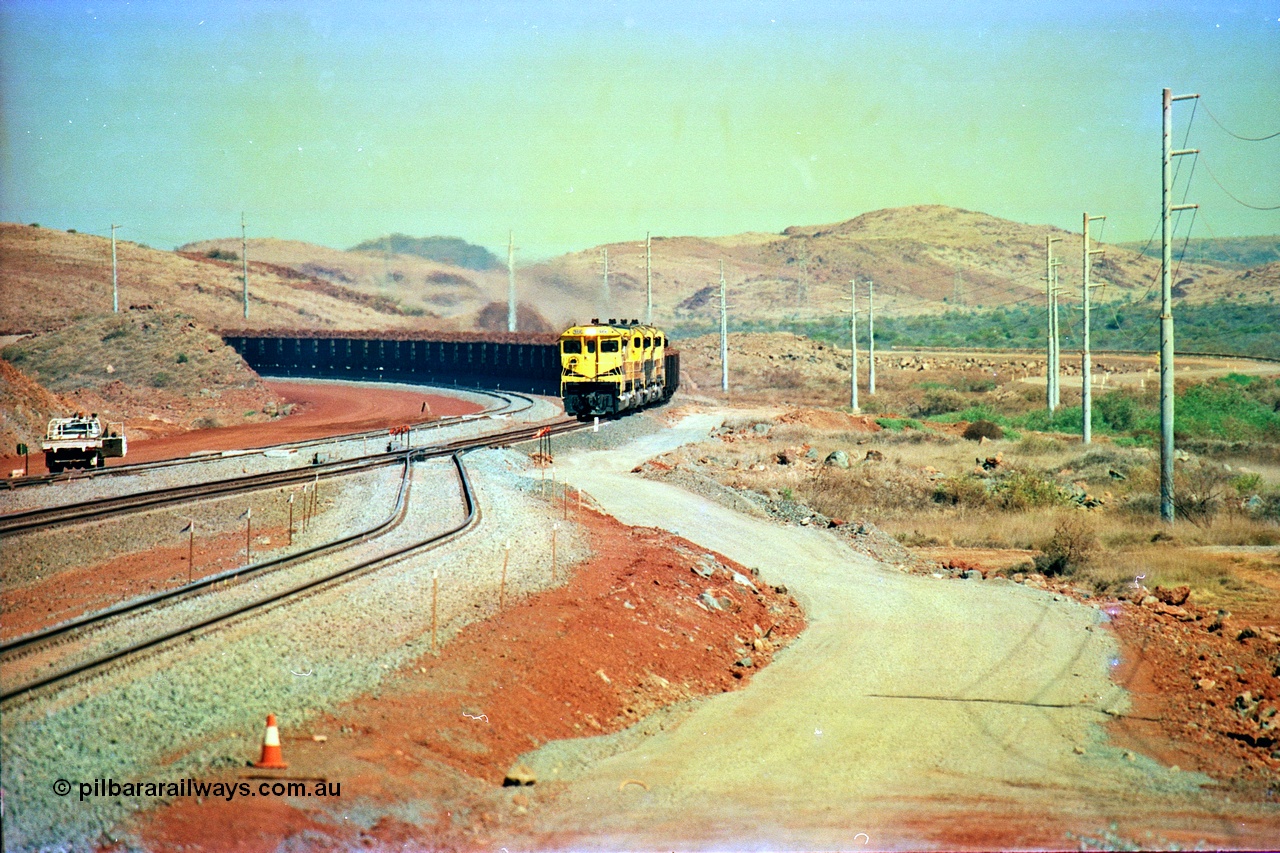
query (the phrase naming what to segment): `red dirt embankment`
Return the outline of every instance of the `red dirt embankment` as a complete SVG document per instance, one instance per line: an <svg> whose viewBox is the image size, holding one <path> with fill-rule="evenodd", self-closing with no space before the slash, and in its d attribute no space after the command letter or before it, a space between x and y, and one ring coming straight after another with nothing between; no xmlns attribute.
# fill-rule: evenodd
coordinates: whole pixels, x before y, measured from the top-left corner
<svg viewBox="0 0 1280 853"><path fill-rule="evenodd" d="M343 787L335 802L258 797L231 802L182 800L145 814L137 829L147 850L273 851L292 836L312 847L399 849L408 840L410 849L496 849L505 829L526 825L539 806L531 788L503 789L503 777L519 755L549 741L619 731L664 705L740 687L805 627L802 613L792 598L757 581L758 593L732 580L731 571L750 577L750 571L721 557L710 578L702 550L662 530L624 527L610 517L584 512L594 557L576 570L567 585L510 605L502 614L467 627L436 656L426 656L393 676L380 694L343 705L302 728L281 720L289 778L324 778ZM365 830L342 818L357 805L376 821ZM711 611L696 602L707 589L724 609ZM212 840L209 826L236 827ZM411 811L422 817L416 826L399 817Z"/></svg>
<svg viewBox="0 0 1280 853"><path fill-rule="evenodd" d="M417 423L436 417L470 414L481 411L482 405L459 399L397 388L378 387L372 384L356 386L336 383L318 383L266 380L264 384L287 404L293 404L292 414L266 422L192 431L144 439L130 439L127 459L106 460L108 465L182 458L196 452L244 449ZM30 458L30 474L47 473L38 446ZM6 472L22 467L22 457L0 456L0 469Z"/></svg>

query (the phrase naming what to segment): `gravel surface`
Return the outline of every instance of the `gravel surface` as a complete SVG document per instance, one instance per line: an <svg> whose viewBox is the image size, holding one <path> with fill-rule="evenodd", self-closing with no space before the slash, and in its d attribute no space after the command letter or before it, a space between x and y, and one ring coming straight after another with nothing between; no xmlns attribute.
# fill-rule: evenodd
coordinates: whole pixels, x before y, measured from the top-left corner
<svg viewBox="0 0 1280 853"><path fill-rule="evenodd" d="M57 778L75 783L100 778L166 781L207 776L212 769L236 767L257 758L265 713L276 713L287 733L300 731L306 719L345 699L378 690L397 667L431 649L432 577L438 572L438 640L443 642L462 625L495 610L506 543L511 542L506 591L513 598L551 584L551 529L563 507L558 501L536 499L541 483L530 474L525 456L510 450L470 453L466 463L479 497L480 525L452 542L234 622L38 700L10 703L0 724L4 762L0 772L5 793L4 841L7 849L82 847L110 837L109 828L140 804L136 798L78 800L77 794L57 797L51 787ZM405 521L386 540L402 544L460 518L457 492L430 476L424 489L416 471ZM565 568L587 557L585 538L571 522L560 521L556 537L557 564ZM381 501L360 500L335 509L333 519ZM441 469L440 460L416 467Z"/></svg>
<svg viewBox="0 0 1280 853"><path fill-rule="evenodd" d="M73 472L73 479L52 481L45 485L0 491L0 513L11 513L29 509L80 502L184 485L194 481L210 481L309 466L316 452L323 454L331 461L356 458L386 449L387 437L379 433L371 437L305 443L297 447L282 446L260 450L215 452L178 465L168 465L141 470L131 475L96 475L91 472ZM512 411L489 415L470 415L415 429L410 437L414 446L429 446L476 434L477 429L489 431L503 428L511 422L535 422L563 415L559 401L552 398L512 396ZM447 393L489 407L499 408L506 405L506 399L494 395L448 389ZM366 385L427 393L446 393L437 387L378 383L343 383L359 386Z"/></svg>
<svg viewBox="0 0 1280 853"><path fill-rule="evenodd" d="M610 749L586 743L579 758L564 744L525 757L542 770L560 763L571 780L536 817L539 829L509 845L588 849L720 849L752 844L777 849L847 849L856 831L866 832L869 847L933 846L933 827L964 835L956 819L1003 821L1023 812L1073 828L1122 824L1160 830L1175 813L1197 832L1220 832L1221 803L1199 791L1208 778L1168 767L1108 744L1100 723L1128 710L1127 694L1108 677L1116 661L1116 643L1101 627L1107 614L1056 595L1007 582L950 582L891 570L855 552L826 529L771 523L724 509L697 495L629 473L634 466L678 442L704 436L715 423L705 415L688 419L681 427L608 453L575 454L561 463L570 482L582 485L622 523L678 530L692 542L758 570L762 581L785 585L804 605L810 627L745 689L700 702L680 723Z"/></svg>

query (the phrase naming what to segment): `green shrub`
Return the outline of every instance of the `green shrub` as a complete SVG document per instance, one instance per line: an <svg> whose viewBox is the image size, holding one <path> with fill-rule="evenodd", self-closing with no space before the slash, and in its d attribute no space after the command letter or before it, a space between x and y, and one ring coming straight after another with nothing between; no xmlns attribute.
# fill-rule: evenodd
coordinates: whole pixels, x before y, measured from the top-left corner
<svg viewBox="0 0 1280 853"><path fill-rule="evenodd" d="M1258 492L1262 486L1262 478L1260 474L1252 472L1247 473L1241 473L1230 479L1230 484L1236 491L1239 496L1244 497Z"/></svg>
<svg viewBox="0 0 1280 853"><path fill-rule="evenodd" d="M992 490L992 499L999 508L1011 511L1021 511L1034 508L1062 505L1067 502L1067 495L1057 484L1029 471L1014 469L1009 474L997 481Z"/></svg>
<svg viewBox="0 0 1280 853"><path fill-rule="evenodd" d="M921 430L923 426L918 420L907 418L877 418L876 423L884 429L895 432L905 429Z"/></svg>
<svg viewBox="0 0 1280 853"><path fill-rule="evenodd" d="M188 362L188 356L184 353L179 353L176 359L176 363L180 364L184 364Z"/></svg>
<svg viewBox="0 0 1280 853"><path fill-rule="evenodd" d="M922 402L917 408L917 414L923 417L935 416L957 411L966 408L967 400L960 392L947 388L933 388L926 391Z"/></svg>
<svg viewBox="0 0 1280 853"><path fill-rule="evenodd" d="M1121 432L1131 430L1137 422L1138 405L1132 396L1122 391L1112 391L1093 400L1093 425L1095 429L1101 428Z"/></svg>
<svg viewBox="0 0 1280 853"><path fill-rule="evenodd" d="M157 373L152 377L151 382L152 387L159 388L165 388L172 384L172 378L170 374L162 371Z"/></svg>
<svg viewBox="0 0 1280 853"><path fill-rule="evenodd" d="M936 483L932 498L935 503L955 506L982 507L989 505L990 497L986 484L980 479L969 476L944 478Z"/></svg>

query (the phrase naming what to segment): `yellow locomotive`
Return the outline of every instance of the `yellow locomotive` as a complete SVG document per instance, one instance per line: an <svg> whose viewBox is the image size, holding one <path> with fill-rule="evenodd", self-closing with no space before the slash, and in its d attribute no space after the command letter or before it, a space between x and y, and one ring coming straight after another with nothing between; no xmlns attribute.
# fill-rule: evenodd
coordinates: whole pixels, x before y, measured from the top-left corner
<svg viewBox="0 0 1280 853"><path fill-rule="evenodd" d="M561 391L566 413L581 418L616 415L625 411L668 399L678 387L679 366L677 353L671 352L665 334L658 328L631 320L610 319L606 324L594 318L590 324L572 326L560 336L559 347L561 362Z"/></svg>

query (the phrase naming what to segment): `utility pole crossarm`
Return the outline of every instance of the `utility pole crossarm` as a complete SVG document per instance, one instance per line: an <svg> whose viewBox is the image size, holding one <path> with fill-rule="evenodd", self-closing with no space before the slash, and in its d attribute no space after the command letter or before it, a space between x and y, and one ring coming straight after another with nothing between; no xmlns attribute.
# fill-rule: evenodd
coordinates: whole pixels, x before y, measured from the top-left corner
<svg viewBox="0 0 1280 853"><path fill-rule="evenodd" d="M1172 310L1172 243L1171 212L1196 208L1194 204L1172 204L1172 157L1198 153L1198 149L1174 150L1171 145L1172 129L1172 102L1199 98L1198 94L1174 96L1169 88L1163 88L1162 95L1161 244L1160 381L1160 508L1162 521L1170 523L1174 520L1174 333Z"/></svg>
<svg viewBox="0 0 1280 853"><path fill-rule="evenodd" d="M514 265L514 243L513 230L509 230L508 259L508 332L517 332L517 300Z"/></svg>
<svg viewBox="0 0 1280 853"><path fill-rule="evenodd" d="M1094 285L1090 285L1091 259L1093 255L1100 254L1103 250L1090 250L1090 225L1092 221L1104 220L1105 216L1090 216L1086 211L1083 215L1082 244L1082 301L1083 305L1082 362L1082 444L1091 444L1091 381L1090 320L1090 290Z"/></svg>
<svg viewBox="0 0 1280 853"><path fill-rule="evenodd" d="M646 323L651 325L653 321L653 307L651 263L651 244L650 233L646 232Z"/></svg>
<svg viewBox="0 0 1280 853"><path fill-rule="evenodd" d="M242 212L241 222L242 228L242 285L243 307L243 317L248 320L249 314L249 303L247 269L247 244L246 227L244 213Z"/></svg>
<svg viewBox="0 0 1280 853"><path fill-rule="evenodd" d="M727 323L726 290L723 259L720 263L719 291L720 301L720 350L722 369L722 391L727 393L729 389L728 368Z"/></svg>
<svg viewBox="0 0 1280 853"><path fill-rule="evenodd" d="M113 313L119 313L117 262L116 239L116 229L122 226L115 224L111 224L112 274L113 298Z"/></svg>
<svg viewBox="0 0 1280 853"><path fill-rule="evenodd" d="M868 345L869 349L868 360L869 364L868 377L868 394L873 396L876 392L875 349L874 320L874 282L868 279Z"/></svg>

